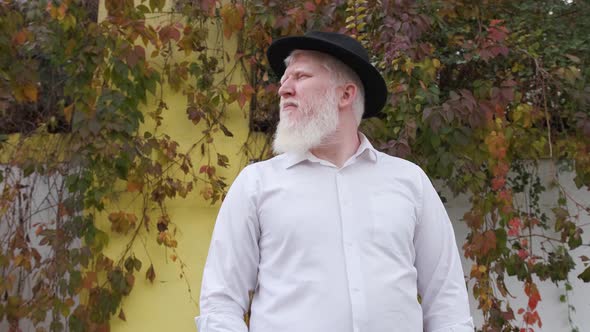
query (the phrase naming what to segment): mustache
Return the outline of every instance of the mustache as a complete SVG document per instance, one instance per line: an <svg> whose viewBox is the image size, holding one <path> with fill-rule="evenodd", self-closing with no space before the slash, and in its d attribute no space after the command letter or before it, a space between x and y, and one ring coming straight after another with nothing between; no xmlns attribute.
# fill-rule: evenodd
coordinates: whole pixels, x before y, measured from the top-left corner
<svg viewBox="0 0 590 332"><path fill-rule="evenodd" d="M288 106L293 106L297 107L299 106L299 102L295 100L287 99L285 100L281 100L280 103L280 109L282 109Z"/></svg>

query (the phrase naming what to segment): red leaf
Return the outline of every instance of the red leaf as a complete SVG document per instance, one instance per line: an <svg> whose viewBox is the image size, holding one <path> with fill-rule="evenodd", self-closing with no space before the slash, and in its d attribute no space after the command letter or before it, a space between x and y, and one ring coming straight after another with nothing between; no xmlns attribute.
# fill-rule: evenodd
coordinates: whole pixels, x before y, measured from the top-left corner
<svg viewBox="0 0 590 332"><path fill-rule="evenodd" d="M255 91L253 87L249 84L244 84L242 88L242 91L250 96L251 95L255 93Z"/></svg>
<svg viewBox="0 0 590 332"><path fill-rule="evenodd" d="M531 309L535 309L537 307L538 303L541 299L540 295L539 293L535 293L537 294L532 296L529 299L528 304Z"/></svg>
<svg viewBox="0 0 590 332"><path fill-rule="evenodd" d="M490 25L493 26L495 26L503 22L503 20L499 19L494 19L490 21Z"/></svg>
<svg viewBox="0 0 590 332"><path fill-rule="evenodd" d="M308 1L304 3L304 8L310 12L314 12L316 9L316 5L310 1Z"/></svg>
<svg viewBox="0 0 590 332"><path fill-rule="evenodd" d="M245 93L241 93L238 97L238 101L240 108L243 108L248 98L248 97Z"/></svg>
<svg viewBox="0 0 590 332"><path fill-rule="evenodd" d="M199 172L201 174L207 172L207 171L209 167L208 165L204 165L200 167Z"/></svg>
<svg viewBox="0 0 590 332"><path fill-rule="evenodd" d="M145 51L144 47L137 45L136 45L134 49L135 55L136 55L138 59L145 59Z"/></svg>
<svg viewBox="0 0 590 332"><path fill-rule="evenodd" d="M529 282L528 281L525 285L525 293L529 298L528 305L531 310L534 310L537 306L538 303L541 299L541 297L537 287L535 283Z"/></svg>
<svg viewBox="0 0 590 332"><path fill-rule="evenodd" d="M496 238L495 231L491 230L487 230L489 231L484 232L484 239L482 245L482 253L483 255L487 254L490 250L492 250L496 248Z"/></svg>
<svg viewBox="0 0 590 332"><path fill-rule="evenodd" d="M521 226L521 220L518 218L514 218L509 221L509 228L508 235L512 236L516 236L519 234Z"/></svg>
<svg viewBox="0 0 590 332"><path fill-rule="evenodd" d="M158 33L161 41L162 43L166 43L172 39L176 41L179 41L181 36L181 32L178 30L176 26L172 25L168 25L161 28Z"/></svg>
<svg viewBox="0 0 590 332"><path fill-rule="evenodd" d="M496 177L492 179L492 189L495 191L497 191L504 187L506 180L504 177Z"/></svg>

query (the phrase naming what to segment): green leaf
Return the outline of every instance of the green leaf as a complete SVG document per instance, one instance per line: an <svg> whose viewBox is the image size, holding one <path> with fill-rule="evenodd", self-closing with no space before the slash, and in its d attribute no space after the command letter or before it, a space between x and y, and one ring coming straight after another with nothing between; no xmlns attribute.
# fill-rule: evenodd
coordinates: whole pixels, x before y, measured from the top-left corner
<svg viewBox="0 0 590 332"><path fill-rule="evenodd" d="M590 282L590 266L583 271L583 272L578 275L578 278L582 280L587 283Z"/></svg>
<svg viewBox="0 0 590 332"><path fill-rule="evenodd" d="M126 180L128 175L131 162L130 161L127 155L128 154L122 154L120 157L115 160L115 169L117 174L120 179Z"/></svg>
<svg viewBox="0 0 590 332"><path fill-rule="evenodd" d="M125 261L124 265L126 270L130 272L132 272L134 268L135 261L133 257L129 256Z"/></svg>
<svg viewBox="0 0 590 332"><path fill-rule="evenodd" d="M439 135L435 134L432 134L430 138L430 142L433 148L438 148L440 146L441 142Z"/></svg>
<svg viewBox="0 0 590 332"><path fill-rule="evenodd" d="M134 261L134 269L135 267L136 271L139 271L140 270L142 266L142 262L139 259L135 258Z"/></svg>

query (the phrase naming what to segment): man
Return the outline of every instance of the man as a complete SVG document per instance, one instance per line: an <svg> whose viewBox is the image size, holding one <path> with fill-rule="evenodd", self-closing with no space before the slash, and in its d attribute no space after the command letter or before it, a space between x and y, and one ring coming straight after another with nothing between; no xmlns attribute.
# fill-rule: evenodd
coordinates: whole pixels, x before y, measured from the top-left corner
<svg viewBox="0 0 590 332"><path fill-rule="evenodd" d="M201 296L201 316L195 319L200 332L309 332L372 332L411 331L464 332L473 331L463 274L451 224L443 206L428 178L420 168L410 162L378 152L357 129L361 118L375 115L385 104L387 93L385 82L379 73L370 63L365 49L351 37L334 33L311 32L303 36L280 38L270 46L267 55L272 68L281 77L280 96L280 119L274 143L278 157L246 167L235 180L219 212L204 272ZM253 294L249 329L242 318L249 308L249 291Z"/></svg>

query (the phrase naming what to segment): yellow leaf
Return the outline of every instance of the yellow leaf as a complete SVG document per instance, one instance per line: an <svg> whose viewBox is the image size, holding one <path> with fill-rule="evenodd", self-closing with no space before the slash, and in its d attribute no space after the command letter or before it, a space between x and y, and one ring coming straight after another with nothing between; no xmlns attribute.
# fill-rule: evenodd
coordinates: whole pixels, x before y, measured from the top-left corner
<svg viewBox="0 0 590 332"><path fill-rule="evenodd" d="M15 265L16 266L20 266L24 259L24 256L19 254L19 255L16 256L13 261Z"/></svg>
<svg viewBox="0 0 590 332"><path fill-rule="evenodd" d="M220 14L223 20L224 30L224 35L228 40L234 32L241 30L243 26L243 18L245 11L244 7L239 4L234 4L228 3L222 7L220 11Z"/></svg>

